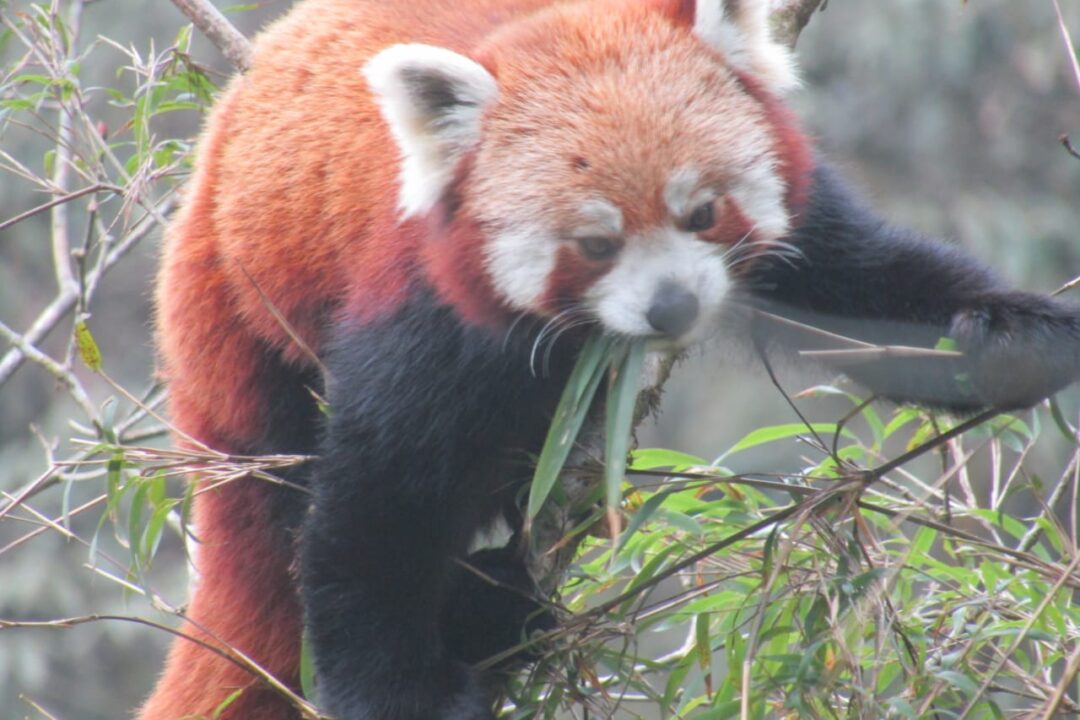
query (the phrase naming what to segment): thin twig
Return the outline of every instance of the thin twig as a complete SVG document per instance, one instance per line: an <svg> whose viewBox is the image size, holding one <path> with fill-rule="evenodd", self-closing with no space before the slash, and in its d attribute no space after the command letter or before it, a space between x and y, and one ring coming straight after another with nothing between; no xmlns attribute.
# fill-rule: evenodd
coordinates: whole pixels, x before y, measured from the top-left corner
<svg viewBox="0 0 1080 720"><path fill-rule="evenodd" d="M1048 699L1043 713L1039 716L1039 720L1050 720L1058 715L1059 709L1069 700L1067 695L1071 688L1074 681L1080 674L1080 643L1074 649L1061 676L1052 694Z"/></svg>
<svg viewBox="0 0 1080 720"><path fill-rule="evenodd" d="M72 265L68 205L64 203L53 204L50 212L51 242L54 270L59 291L64 292L76 288ZM71 108L62 102L58 108L58 139L55 150L55 168L51 184L62 193L69 192L74 156L73 140L74 134ZM82 13L84 6L83 0L76 0L71 3L67 22L68 42L57 41L51 45L59 53L63 53L65 57L58 57L54 74L59 75L63 73L75 50L79 37Z"/></svg>
<svg viewBox="0 0 1080 720"><path fill-rule="evenodd" d="M971 698L956 720L964 720L969 717L971 713L987 690L989 686L1005 664L1007 660L1017 650L1027 637L1035 623L1045 610L1055 599L1058 593L1070 578L1073 572L1080 568L1080 554L1072 559L1072 562L1061 573L1059 578L1041 600L1014 637L1009 647L1003 655L986 674L985 679L979 689Z"/></svg>
<svg viewBox="0 0 1080 720"><path fill-rule="evenodd" d="M169 626L136 616L101 614L92 614L42 621L20 621L0 619L0 631L18 629L69 629L85 624L106 621L116 621L142 625L157 629L197 644L250 673L276 691L307 718L314 720L329 720L310 703L295 693L244 653L236 648L226 644L219 646L208 641Z"/></svg>
<svg viewBox="0 0 1080 720"><path fill-rule="evenodd" d="M1063 133L1058 138L1068 153L1080 160L1080 151L1076 150L1072 144L1068 135Z"/></svg>
<svg viewBox="0 0 1080 720"><path fill-rule="evenodd" d="M1058 0L1052 0L1061 34L1067 51L1071 66L1077 85L1077 91L1080 92L1080 60L1074 47L1059 4ZM1069 150L1075 155L1075 151Z"/></svg>
<svg viewBox="0 0 1080 720"><path fill-rule="evenodd" d="M147 215L135 224L124 240L112 248L97 268L89 274L86 284L88 294L92 294L97 285L98 281L158 225L158 217L167 217L171 212L175 203L171 198L167 198L158 203L156 216ZM79 296L76 290L72 288L59 294L39 315L27 330L19 336L27 345L34 345L39 342L68 316L78 303ZM14 347L10 348L0 360L0 385L4 384L26 359L17 342Z"/></svg>
<svg viewBox="0 0 1080 720"><path fill-rule="evenodd" d="M61 196L28 210L0 223L0 232L33 216L57 206L77 199L89 194L107 191L117 194L124 194L123 188L109 184L101 183L86 187Z"/></svg>
<svg viewBox="0 0 1080 720"><path fill-rule="evenodd" d="M98 411L78 380L68 368L64 367L47 355L36 348L0 321L0 337L13 345L20 353L45 369L66 387L74 400L99 430L103 427Z"/></svg>
<svg viewBox="0 0 1080 720"><path fill-rule="evenodd" d="M218 9L206 0L172 0L173 4L220 50L231 65L241 72L245 72L250 68L252 52L251 44L225 17Z"/></svg>
<svg viewBox="0 0 1080 720"><path fill-rule="evenodd" d="M1057 296L1075 288L1080 287L1080 275L1064 284L1052 293L1053 296ZM1080 159L1080 154L1076 156Z"/></svg>

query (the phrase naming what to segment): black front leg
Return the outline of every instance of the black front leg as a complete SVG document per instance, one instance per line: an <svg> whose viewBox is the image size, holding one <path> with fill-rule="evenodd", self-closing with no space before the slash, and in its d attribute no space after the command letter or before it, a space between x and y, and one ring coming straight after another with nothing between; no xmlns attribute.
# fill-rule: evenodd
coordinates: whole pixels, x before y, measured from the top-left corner
<svg viewBox="0 0 1080 720"><path fill-rule="evenodd" d="M946 337L962 357L833 356L834 365L878 394L897 400L961 411L991 407L1009 409L1031 405L1080 378L1080 307L1031 293L1010 290L984 267L952 246L926 240L909 231L890 226L862 205L828 167L818 166L810 204L789 239L802 255L798 259L765 257L749 278L753 304L774 314L876 345L899 345L933 348ZM832 342L762 317L755 330L770 344L791 351L836 348Z"/></svg>
<svg viewBox="0 0 1080 720"><path fill-rule="evenodd" d="M342 472L334 480L322 475L305 531L303 546L303 578L307 628L315 655L320 703L341 720L491 720L491 698L479 678L462 660L451 656L444 641L441 619L453 569L451 560L453 504L439 504L436 492L426 497L402 490L410 484L451 487L453 482L433 468L399 468L395 475L367 475L363 468L334 468L332 457L321 472Z"/></svg>
<svg viewBox="0 0 1080 720"><path fill-rule="evenodd" d="M480 551L472 554L458 565L458 570L443 610L443 638L452 657L471 665L493 658L520 645L535 632L553 629L556 624L555 617L539 595L539 590L526 567L513 540L507 547ZM520 651L498 663L499 669L512 669L535 657L535 650Z"/></svg>
<svg viewBox="0 0 1080 720"><path fill-rule="evenodd" d="M420 292L394 316L374 326L343 328L328 358L330 412L321 454L311 482L312 501L302 534L301 577L307 631L313 650L320 703L339 720L488 720L493 717L491 683L469 664L518 642L523 622L536 607L520 595L467 576L460 564L473 538L515 497L515 478L521 478L520 459L538 450L565 376L549 380L530 375L528 338L505 340L501 333L467 326L426 293ZM526 585L521 566L495 552L471 558L503 585Z"/></svg>

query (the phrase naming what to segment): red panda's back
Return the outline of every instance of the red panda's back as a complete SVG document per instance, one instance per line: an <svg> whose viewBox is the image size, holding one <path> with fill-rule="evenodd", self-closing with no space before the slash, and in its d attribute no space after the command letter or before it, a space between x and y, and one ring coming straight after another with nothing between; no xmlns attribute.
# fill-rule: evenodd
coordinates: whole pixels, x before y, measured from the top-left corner
<svg viewBox="0 0 1080 720"><path fill-rule="evenodd" d="M503 20L526 9L549 4L549 0L474 0L468 8L459 0L433 0L393 3L356 0L308 0L262 34L257 41L254 64L248 73L233 79L208 121L184 207L168 231L158 293L159 344L174 400L173 414L186 431L220 443L240 439L258 424L250 385L223 409L218 403L236 393L239 366L251 360L228 346L235 333L252 336L296 363L307 359L266 305L273 304L312 348L319 349L319 331L342 298L357 285L393 287L396 275L407 274L414 251L412 236L397 231L398 160L396 147L370 95L361 68L374 53L397 42L429 42L464 51ZM194 411L204 418L191 423L175 399L190 384L195 395L214 397L215 406ZM242 356L211 358L221 352Z"/></svg>

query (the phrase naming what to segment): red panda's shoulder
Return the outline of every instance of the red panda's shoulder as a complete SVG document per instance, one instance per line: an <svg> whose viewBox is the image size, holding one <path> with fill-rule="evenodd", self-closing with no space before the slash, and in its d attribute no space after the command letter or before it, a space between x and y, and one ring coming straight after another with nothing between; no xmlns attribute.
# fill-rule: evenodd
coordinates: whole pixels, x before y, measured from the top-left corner
<svg viewBox="0 0 1080 720"><path fill-rule="evenodd" d="M229 84L204 130L196 166L200 169L189 190L187 214L201 213L199 237L187 236L190 223L176 223L170 239L197 253L206 244L222 262L221 270L235 288L239 312L261 333L288 345L278 323L264 311L265 296L306 335L313 331L325 309L341 301L351 288L364 287L371 298L396 297L404 283L421 229L398 223L399 152L379 112L361 69L374 54L398 42L429 42L464 52L501 24L552 3L548 0L430 0L414 3L365 2L354 0L307 0L256 39L253 66Z"/></svg>

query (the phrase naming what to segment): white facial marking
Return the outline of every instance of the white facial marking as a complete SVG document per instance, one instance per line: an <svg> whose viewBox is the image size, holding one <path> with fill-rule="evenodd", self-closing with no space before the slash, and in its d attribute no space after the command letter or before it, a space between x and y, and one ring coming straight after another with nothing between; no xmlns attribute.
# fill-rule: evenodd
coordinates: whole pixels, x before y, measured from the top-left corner
<svg viewBox="0 0 1080 720"><path fill-rule="evenodd" d="M773 164L762 159L752 165L741 173L730 185L728 193L752 225L754 233L760 238L766 240L773 240L783 236L788 232L790 221L784 201L786 187Z"/></svg>
<svg viewBox="0 0 1080 720"><path fill-rule="evenodd" d="M611 269L589 289L585 297L603 325L612 331L635 336L657 335L646 318L655 293L663 282L670 281L695 294L699 302L699 314L692 328L677 340L684 345L698 339L710 325L727 294L731 284L723 258L723 248L697 239L693 234L671 229L655 231L649 237L631 238Z"/></svg>
<svg viewBox="0 0 1080 720"><path fill-rule="evenodd" d="M715 199L718 195L716 189L700 186L700 174L695 168L681 168L672 172L664 191L664 198L670 214L673 218L680 219L688 217L694 209L705 203Z"/></svg>
<svg viewBox="0 0 1080 720"><path fill-rule="evenodd" d="M558 244L549 231L538 223L520 223L493 232L485 246L487 271L497 291L513 310L528 310L537 308L547 287L549 277L555 267Z"/></svg>
<svg viewBox="0 0 1080 720"><path fill-rule="evenodd" d="M462 154L479 140L481 116L485 108L497 95L496 81L487 70L473 60L443 48L421 44L399 44L380 51L362 69L402 155L400 206L404 217L425 213L436 203L450 181L455 166Z"/></svg>
<svg viewBox="0 0 1080 720"><path fill-rule="evenodd" d="M621 236L623 229L623 216L621 210L615 205L609 201L601 199L588 199L581 204L580 212L584 223L572 231L574 237L580 238L594 236L614 237Z"/></svg>

